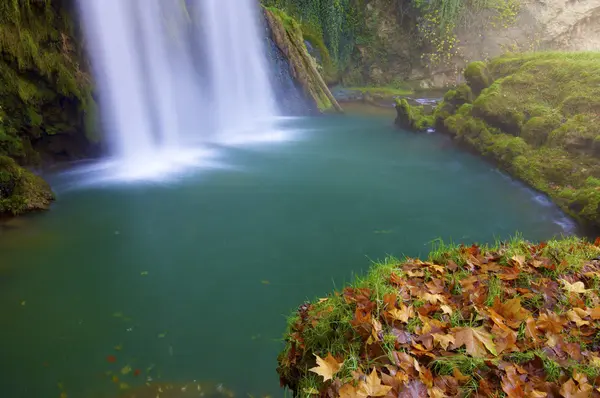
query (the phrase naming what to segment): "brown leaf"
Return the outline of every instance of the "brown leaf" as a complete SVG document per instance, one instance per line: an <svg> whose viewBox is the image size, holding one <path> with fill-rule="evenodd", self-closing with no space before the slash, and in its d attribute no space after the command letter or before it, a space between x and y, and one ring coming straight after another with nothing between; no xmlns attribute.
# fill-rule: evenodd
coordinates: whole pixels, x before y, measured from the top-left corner
<svg viewBox="0 0 600 398"><path fill-rule="evenodd" d="M507 394L508 398L525 398L524 384L519 375L517 375L516 368L513 366L509 366L505 369L506 375L502 377L501 385L503 391Z"/></svg>
<svg viewBox="0 0 600 398"><path fill-rule="evenodd" d="M549 312L540 315L536 323L537 327L542 330L551 333L557 333L555 334L561 333L565 324L566 324L565 320L555 313Z"/></svg>
<svg viewBox="0 0 600 398"><path fill-rule="evenodd" d="M403 389L398 393L398 398L427 398L428 394L427 387L421 381L417 380L413 380L405 385Z"/></svg>
<svg viewBox="0 0 600 398"><path fill-rule="evenodd" d="M494 355L497 355L496 347L493 341L493 336L482 327L476 328L466 327L453 328L452 331L455 337L455 341L454 348L458 348L464 345L468 354L477 357L485 357L488 351Z"/></svg>
<svg viewBox="0 0 600 398"><path fill-rule="evenodd" d="M506 323L513 328L517 328L521 322L531 315L531 313L521 306L521 302L519 296L510 300L503 302L496 301L494 304L494 310L505 319Z"/></svg>
<svg viewBox="0 0 600 398"><path fill-rule="evenodd" d="M382 385L375 368L373 368L372 373L359 383L358 393L365 396L369 396L373 397L384 396L391 390L392 386L386 386Z"/></svg>
<svg viewBox="0 0 600 398"><path fill-rule="evenodd" d="M534 343L538 343L539 339L539 332L537 328L535 320L531 317L530 317L526 319L525 334L525 336L528 337L533 340Z"/></svg>
<svg viewBox="0 0 600 398"><path fill-rule="evenodd" d="M324 380L322 381L332 380L334 375L342 368L343 362L338 363L336 359L329 352L325 359L323 359L314 353L318 366L308 370L322 376Z"/></svg>
<svg viewBox="0 0 600 398"><path fill-rule="evenodd" d="M594 320L599 320L600 318L600 307L596 307L592 309L591 310L591 318Z"/></svg>
<svg viewBox="0 0 600 398"><path fill-rule="evenodd" d="M462 373L456 366L453 370L453 375L456 379L461 385L471 380L472 378L471 376L467 376L463 374Z"/></svg>

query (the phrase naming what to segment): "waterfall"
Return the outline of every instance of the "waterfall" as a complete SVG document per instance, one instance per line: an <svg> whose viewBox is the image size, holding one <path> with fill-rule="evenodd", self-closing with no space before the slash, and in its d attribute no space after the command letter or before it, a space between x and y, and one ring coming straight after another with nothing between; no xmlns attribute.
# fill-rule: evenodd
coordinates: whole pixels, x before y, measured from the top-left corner
<svg viewBox="0 0 600 398"><path fill-rule="evenodd" d="M103 126L112 156L128 168L144 168L157 162L178 163L193 148L216 142L253 140L270 129L277 110L270 82L258 15L259 3L255 0L79 0L79 7L86 30L88 45L100 98Z"/></svg>

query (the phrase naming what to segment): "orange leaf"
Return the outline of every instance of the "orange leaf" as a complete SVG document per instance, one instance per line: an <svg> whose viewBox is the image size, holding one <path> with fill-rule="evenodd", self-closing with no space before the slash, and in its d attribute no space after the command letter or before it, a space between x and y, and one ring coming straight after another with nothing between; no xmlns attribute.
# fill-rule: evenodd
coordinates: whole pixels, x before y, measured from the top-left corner
<svg viewBox="0 0 600 398"><path fill-rule="evenodd" d="M365 396L369 396L374 397L384 396L391 390L392 386L386 386L382 385L375 368L374 367L371 373L365 380L360 382L359 385L358 394Z"/></svg>
<svg viewBox="0 0 600 398"><path fill-rule="evenodd" d="M341 368L344 362L338 363L336 359L329 353L325 359L322 358L315 354L318 366L308 370L322 376L324 380L322 381L332 380L334 376Z"/></svg>
<svg viewBox="0 0 600 398"><path fill-rule="evenodd" d="M554 313L548 312L540 315L537 321L537 327L547 332L554 333L558 334L562 332L563 327L566 323L560 316Z"/></svg>
<svg viewBox="0 0 600 398"><path fill-rule="evenodd" d="M539 340L539 332L537 328L535 320L531 317L530 317L526 319L525 334L525 336L528 337L533 340L534 343L537 343Z"/></svg>
<svg viewBox="0 0 600 398"><path fill-rule="evenodd" d="M342 398L364 398L364 395L360 395L357 389L351 384L349 383L342 386L339 391L339 397Z"/></svg>
<svg viewBox="0 0 600 398"><path fill-rule="evenodd" d="M402 303L400 309L393 308L395 309L390 310L389 313L394 320L397 320L404 323L408 323L409 319L415 316L415 314L414 310L412 306L406 306Z"/></svg>
<svg viewBox="0 0 600 398"><path fill-rule="evenodd" d="M433 340L435 344L437 344L445 350L447 350L450 343L454 344L455 342L455 337L451 335L437 334L433 334Z"/></svg>
<svg viewBox="0 0 600 398"><path fill-rule="evenodd" d="M503 302L502 303L498 301L494 303L494 310L505 319L506 323L510 326L514 328L518 327L522 321L531 315L530 312L525 309L521 306L520 298L519 297Z"/></svg>
<svg viewBox="0 0 600 398"><path fill-rule="evenodd" d="M566 383L562 384L560 391L561 396L568 398L586 398L590 397L593 389L592 385L588 384L586 378L584 383L580 384L576 384L573 379L569 379Z"/></svg>

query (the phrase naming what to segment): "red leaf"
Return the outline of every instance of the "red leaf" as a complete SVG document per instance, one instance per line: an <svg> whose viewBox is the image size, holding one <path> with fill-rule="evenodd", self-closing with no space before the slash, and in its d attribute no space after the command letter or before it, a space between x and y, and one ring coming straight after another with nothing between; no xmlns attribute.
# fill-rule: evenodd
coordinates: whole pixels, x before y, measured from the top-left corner
<svg viewBox="0 0 600 398"><path fill-rule="evenodd" d="M111 363L115 363L117 359L116 358L114 355L108 355L106 358L107 362Z"/></svg>

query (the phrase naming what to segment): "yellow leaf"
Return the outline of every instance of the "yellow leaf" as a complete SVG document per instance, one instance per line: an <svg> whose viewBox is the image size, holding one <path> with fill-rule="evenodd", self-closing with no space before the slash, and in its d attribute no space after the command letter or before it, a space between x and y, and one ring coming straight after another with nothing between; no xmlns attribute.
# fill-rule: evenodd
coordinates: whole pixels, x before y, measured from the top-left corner
<svg viewBox="0 0 600 398"><path fill-rule="evenodd" d="M435 334L433 334L434 343L438 343L444 350L447 350L450 343L454 344L455 342L455 337L451 335Z"/></svg>
<svg viewBox="0 0 600 398"><path fill-rule="evenodd" d="M511 258L511 259L513 262L519 266L521 266L524 264L525 260L525 256L521 255L516 255Z"/></svg>
<svg viewBox="0 0 600 398"><path fill-rule="evenodd" d="M448 305L441 305L440 307L445 314L452 315L453 313L453 312L452 308Z"/></svg>
<svg viewBox="0 0 600 398"><path fill-rule="evenodd" d="M583 320L579 314L575 311L574 310L570 310L565 314L570 321L573 322L579 327L590 324L590 322L588 321Z"/></svg>
<svg viewBox="0 0 600 398"><path fill-rule="evenodd" d="M121 369L121 373L124 375L125 375L129 374L132 370L131 366L127 365Z"/></svg>
<svg viewBox="0 0 600 398"><path fill-rule="evenodd" d="M316 358L317 364L318 366L310 369L310 371L322 376L324 380L322 381L332 380L334 376L341 368L344 362L338 363L334 357L329 353L325 359L320 358L318 355L314 354Z"/></svg>
<svg viewBox="0 0 600 398"><path fill-rule="evenodd" d="M568 292L580 294L578 293L586 293L588 290L585 289L585 286L583 282L579 281L572 284L567 281L563 279L563 280L560 281L563 283L563 288Z"/></svg>
<svg viewBox="0 0 600 398"><path fill-rule="evenodd" d="M351 384L349 383L344 385L340 388L339 393L340 398L363 398L366 396L359 394L359 393L357 389Z"/></svg>
<svg viewBox="0 0 600 398"><path fill-rule="evenodd" d="M386 386L382 385L380 380L376 372L374 367L370 375L366 377L366 380L360 382L359 387L358 394L365 396L377 397L381 396L385 396L392 388L391 386Z"/></svg>
<svg viewBox="0 0 600 398"><path fill-rule="evenodd" d="M414 317L415 313L413 308L414 307L410 306L401 305L400 309L395 308L390 311L389 312L393 319L397 320L404 323L408 323L409 319L413 317Z"/></svg>
<svg viewBox="0 0 600 398"><path fill-rule="evenodd" d="M425 293L422 295L422 299L431 303L432 304L434 304L438 302L443 303L445 302L445 298L441 295L439 294L435 294Z"/></svg>

